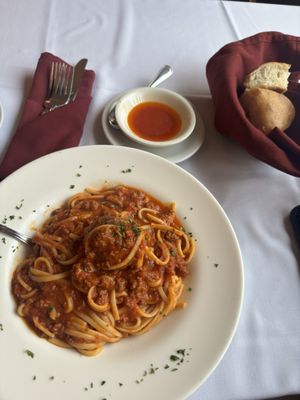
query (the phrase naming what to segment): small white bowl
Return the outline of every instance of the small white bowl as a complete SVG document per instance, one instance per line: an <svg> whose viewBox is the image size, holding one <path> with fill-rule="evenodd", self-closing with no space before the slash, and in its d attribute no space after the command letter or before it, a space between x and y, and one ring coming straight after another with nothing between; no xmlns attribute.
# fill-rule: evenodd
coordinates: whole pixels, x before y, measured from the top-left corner
<svg viewBox="0 0 300 400"><path fill-rule="evenodd" d="M138 143L154 147L163 147L177 144L188 138L195 128L196 120L195 114L192 106L184 97L172 91L166 89L147 87L140 87L126 92L120 99L116 107L115 113L117 122L120 128L129 138ZM142 138L132 131L128 124L128 115L133 108L139 104L145 102L155 102L164 104L172 108L179 114L181 121L181 128L175 137L169 140L155 141Z"/></svg>

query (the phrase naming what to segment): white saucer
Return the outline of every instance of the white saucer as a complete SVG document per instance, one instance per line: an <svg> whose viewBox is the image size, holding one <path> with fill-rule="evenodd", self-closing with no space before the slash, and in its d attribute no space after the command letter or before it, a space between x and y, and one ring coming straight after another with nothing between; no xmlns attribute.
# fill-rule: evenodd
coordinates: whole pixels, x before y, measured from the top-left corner
<svg viewBox="0 0 300 400"><path fill-rule="evenodd" d="M0 128L3 122L4 113L3 108L1 104L0 102Z"/></svg>
<svg viewBox="0 0 300 400"><path fill-rule="evenodd" d="M104 108L102 115L102 124L105 135L107 139L111 144L137 148L142 150L147 151L167 159L175 163L181 162L189 158L197 152L203 143L205 135L205 129L202 117L198 110L194 109L196 116L196 125L194 130L190 136L183 142L176 145L160 148L141 145L131 140L124 134L122 132L111 127L108 122L108 114L112 105L120 96L120 94L109 101Z"/></svg>

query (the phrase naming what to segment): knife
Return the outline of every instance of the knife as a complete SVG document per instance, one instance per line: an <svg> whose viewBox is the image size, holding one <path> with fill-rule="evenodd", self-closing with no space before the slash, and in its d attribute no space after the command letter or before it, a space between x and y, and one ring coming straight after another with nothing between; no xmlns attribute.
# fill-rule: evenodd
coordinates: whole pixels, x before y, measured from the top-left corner
<svg viewBox="0 0 300 400"><path fill-rule="evenodd" d="M85 70L86 65L88 60L84 58L85 59L82 59L74 66L73 71L72 88L72 92L70 97L70 101L74 101L76 98L80 84L81 80Z"/></svg>
<svg viewBox="0 0 300 400"><path fill-rule="evenodd" d="M295 206L290 213L290 219L294 232L295 236L299 246L300 248L300 205L296 206Z"/></svg>

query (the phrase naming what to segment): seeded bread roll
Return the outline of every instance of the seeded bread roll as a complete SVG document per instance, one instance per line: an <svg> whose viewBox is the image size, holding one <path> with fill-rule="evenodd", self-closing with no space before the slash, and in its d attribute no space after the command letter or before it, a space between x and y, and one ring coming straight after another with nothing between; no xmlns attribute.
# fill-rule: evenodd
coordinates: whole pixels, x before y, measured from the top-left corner
<svg viewBox="0 0 300 400"><path fill-rule="evenodd" d="M255 126L262 131L267 134L271 132L276 127L283 131L289 127L293 121L295 116L295 109L291 101L284 95L271 90L261 88L247 89L240 98L241 105L244 109L247 116L254 126Z"/></svg>
<svg viewBox="0 0 300 400"><path fill-rule="evenodd" d="M256 69L248 74L244 80L244 84L245 88L250 89L258 87L278 91L276 92L282 93L286 92L288 87L288 79L290 75L289 68L290 70L291 65L286 63L274 62L269 62L261 65Z"/></svg>

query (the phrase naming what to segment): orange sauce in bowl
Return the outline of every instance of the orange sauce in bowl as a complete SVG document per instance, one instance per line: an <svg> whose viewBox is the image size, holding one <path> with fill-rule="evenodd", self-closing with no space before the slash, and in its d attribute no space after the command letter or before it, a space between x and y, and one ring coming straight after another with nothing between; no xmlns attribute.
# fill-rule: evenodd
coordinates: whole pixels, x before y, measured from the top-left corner
<svg viewBox="0 0 300 400"><path fill-rule="evenodd" d="M181 119L177 111L165 104L157 102L143 102L134 107L129 113L127 121L130 129L138 136L146 140L155 141L164 141L172 139L178 134L181 128Z"/></svg>

